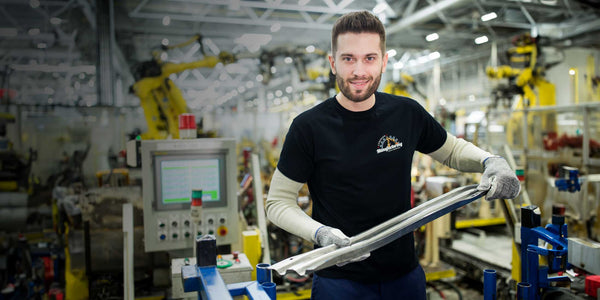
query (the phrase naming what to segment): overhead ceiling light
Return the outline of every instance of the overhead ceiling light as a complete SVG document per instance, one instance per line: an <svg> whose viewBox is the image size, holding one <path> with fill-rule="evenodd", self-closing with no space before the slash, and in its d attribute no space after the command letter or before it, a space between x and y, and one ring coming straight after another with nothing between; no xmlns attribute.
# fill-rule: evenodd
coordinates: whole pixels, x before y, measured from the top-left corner
<svg viewBox="0 0 600 300"><path fill-rule="evenodd" d="M439 35L436 33L432 33L430 34L425 37L426 41L431 42L436 40L439 39Z"/></svg>
<svg viewBox="0 0 600 300"><path fill-rule="evenodd" d="M306 51L309 53L313 53L315 50L315 46L311 45L310 45L306 47Z"/></svg>
<svg viewBox="0 0 600 300"><path fill-rule="evenodd" d="M284 61L286 64L291 64L293 61L294 60L290 57L286 57L285 56Z"/></svg>
<svg viewBox="0 0 600 300"><path fill-rule="evenodd" d="M475 44L482 44L488 42L488 37L484 35L485 36L482 36L478 37L474 40Z"/></svg>
<svg viewBox="0 0 600 300"><path fill-rule="evenodd" d="M163 38L161 42L162 45L167 46L169 45L169 40L167 38Z"/></svg>
<svg viewBox="0 0 600 300"><path fill-rule="evenodd" d="M38 28L30 28L28 31L28 35L32 36L39 35L40 33L40 29Z"/></svg>
<svg viewBox="0 0 600 300"><path fill-rule="evenodd" d="M280 30L281 28L281 24L277 22L277 23L272 24L271 29L270 27L271 32L276 32Z"/></svg>
<svg viewBox="0 0 600 300"><path fill-rule="evenodd" d="M428 53L428 57L430 60L434 60L440 58L440 56L441 56L439 52L435 51L436 52L433 52L429 54Z"/></svg>
<svg viewBox="0 0 600 300"><path fill-rule="evenodd" d="M486 14L482 16L481 17L481 21L485 22L488 21L492 20L496 18L497 18L497 14L495 12L491 12L491 13Z"/></svg>
<svg viewBox="0 0 600 300"><path fill-rule="evenodd" d="M391 49L387 51L388 57L389 58L391 58L395 56L396 54L397 56L397 51L395 49Z"/></svg>
<svg viewBox="0 0 600 300"><path fill-rule="evenodd" d="M398 69L402 69L404 66L405 65L401 62L397 62L393 64L393 68L397 70Z"/></svg>
<svg viewBox="0 0 600 300"><path fill-rule="evenodd" d="M169 26L171 21L171 20L170 16L164 16L162 19L162 24L165 26Z"/></svg>
<svg viewBox="0 0 600 300"><path fill-rule="evenodd" d="M17 36L18 32L19 31L15 28L0 28L0 37L12 37Z"/></svg>
<svg viewBox="0 0 600 300"><path fill-rule="evenodd" d="M51 19L50 17L50 23L54 25L60 25L62 23L62 19L56 17L52 17Z"/></svg>
<svg viewBox="0 0 600 300"><path fill-rule="evenodd" d="M385 1L379 3L373 8L372 12L377 15L383 12L387 9L388 5Z"/></svg>

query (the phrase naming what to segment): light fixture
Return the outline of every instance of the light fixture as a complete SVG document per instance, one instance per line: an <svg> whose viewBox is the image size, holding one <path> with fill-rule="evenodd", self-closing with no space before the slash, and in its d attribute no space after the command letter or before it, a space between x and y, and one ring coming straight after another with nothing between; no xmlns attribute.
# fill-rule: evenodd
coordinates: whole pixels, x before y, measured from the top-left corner
<svg viewBox="0 0 600 300"><path fill-rule="evenodd" d="M33 27L35 28L30 28L28 31L28 35L33 36L38 35L40 34L40 30L41 29Z"/></svg>
<svg viewBox="0 0 600 300"><path fill-rule="evenodd" d="M388 7L388 5L384 0L383 2L379 2L373 9L372 12L376 15L383 13Z"/></svg>
<svg viewBox="0 0 600 300"><path fill-rule="evenodd" d="M309 53L313 53L315 50L315 46L311 45L310 45L306 47L306 51Z"/></svg>
<svg viewBox="0 0 600 300"><path fill-rule="evenodd" d="M432 33L430 34L425 37L426 41L431 42L436 40L439 39L439 35L436 33Z"/></svg>
<svg viewBox="0 0 600 300"><path fill-rule="evenodd" d="M170 16L164 16L162 19L162 24L165 26L169 26L171 21L171 20Z"/></svg>
<svg viewBox="0 0 600 300"><path fill-rule="evenodd" d="M440 56L441 56L439 52L435 51L436 52L433 52L429 54L427 55L429 56L427 56L429 60L434 60L440 58Z"/></svg>
<svg viewBox="0 0 600 300"><path fill-rule="evenodd" d="M280 30L281 28L281 24L279 22L275 22L277 23L272 24L271 29L270 27L271 32L276 32Z"/></svg>
<svg viewBox="0 0 600 300"><path fill-rule="evenodd" d="M569 75L573 76L577 73L576 72L574 68L570 68L568 72L569 72Z"/></svg>
<svg viewBox="0 0 600 300"><path fill-rule="evenodd" d="M444 105L446 104L446 99L442 98L439 100L439 104L443 106Z"/></svg>
<svg viewBox="0 0 600 300"><path fill-rule="evenodd" d="M398 52L394 49L391 49L387 51L388 57L389 58L390 58L394 57L397 53Z"/></svg>
<svg viewBox="0 0 600 300"><path fill-rule="evenodd" d="M484 35L485 36L482 36L478 37L474 40L475 44L482 44L488 42L488 37Z"/></svg>
<svg viewBox="0 0 600 300"><path fill-rule="evenodd" d="M491 13L486 14L482 16L481 17L481 21L485 22L488 21L492 20L496 18L497 18L497 14L495 12L491 12Z"/></svg>
<svg viewBox="0 0 600 300"><path fill-rule="evenodd" d="M169 40L167 38L163 38L161 42L162 45L167 46L169 45Z"/></svg>
<svg viewBox="0 0 600 300"><path fill-rule="evenodd" d="M291 64L293 61L294 60L290 57L286 57L285 56L284 61L286 64Z"/></svg>
<svg viewBox="0 0 600 300"><path fill-rule="evenodd" d="M393 67L395 70L402 69L404 67L404 63L400 62L395 62L393 65Z"/></svg>
<svg viewBox="0 0 600 300"><path fill-rule="evenodd" d="M291 93L292 93L293 89L293 87L291 86L287 86L285 90L287 94L288 92L288 94Z"/></svg>
<svg viewBox="0 0 600 300"><path fill-rule="evenodd" d="M51 17L50 19L50 23L54 25L60 25L62 23L62 19L55 17Z"/></svg>
<svg viewBox="0 0 600 300"><path fill-rule="evenodd" d="M258 74L256 77L256 81L260 82L264 79L263 76L264 75Z"/></svg>

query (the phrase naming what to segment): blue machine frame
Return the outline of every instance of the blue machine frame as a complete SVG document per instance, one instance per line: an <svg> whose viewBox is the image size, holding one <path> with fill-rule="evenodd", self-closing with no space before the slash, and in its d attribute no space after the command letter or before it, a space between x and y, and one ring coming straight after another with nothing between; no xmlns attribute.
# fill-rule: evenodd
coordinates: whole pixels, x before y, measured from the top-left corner
<svg viewBox="0 0 600 300"><path fill-rule="evenodd" d="M218 271L216 265L216 238L210 234L196 239L197 249L196 255L197 259L197 265L193 265L183 266L181 271L183 284L183 288L185 292L198 292L198 299L211 299L215 300L230 299L234 296L246 295L253 300L276 300L276 285L272 282L271 271L268 264L257 264L257 280L226 285Z"/></svg>
<svg viewBox="0 0 600 300"><path fill-rule="evenodd" d="M541 289L550 287L550 282L569 281L568 276L562 276L548 277L548 273L554 273L558 271L565 270L568 266L567 260L568 256L567 226L563 215L553 215L552 220L552 224L548 224L545 228L541 227L541 219L539 210L537 206L521 207L521 218L522 222L521 231L521 256L522 290L520 294L518 291L518 299L541 299ZM544 240L553 247L551 249L542 248L538 246L538 239ZM545 256L548 262L548 266L539 266L539 255Z"/></svg>

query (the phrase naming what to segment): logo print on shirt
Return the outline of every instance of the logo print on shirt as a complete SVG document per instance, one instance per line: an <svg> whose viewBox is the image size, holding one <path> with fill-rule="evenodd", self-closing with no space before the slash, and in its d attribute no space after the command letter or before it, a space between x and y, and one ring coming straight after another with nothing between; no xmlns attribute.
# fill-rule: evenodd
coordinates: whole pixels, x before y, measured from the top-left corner
<svg viewBox="0 0 600 300"><path fill-rule="evenodd" d="M379 139L378 144L377 154L384 152L390 152L398 149L402 147L403 145L396 137L389 135L384 135Z"/></svg>

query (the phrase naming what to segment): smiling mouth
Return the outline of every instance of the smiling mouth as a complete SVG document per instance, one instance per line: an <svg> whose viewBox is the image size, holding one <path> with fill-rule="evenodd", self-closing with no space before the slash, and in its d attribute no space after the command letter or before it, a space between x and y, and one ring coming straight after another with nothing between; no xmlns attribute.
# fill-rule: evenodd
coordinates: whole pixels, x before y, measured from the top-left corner
<svg viewBox="0 0 600 300"><path fill-rule="evenodd" d="M350 81L350 84L356 88L359 89L364 87L368 84L369 80L352 80L354 81Z"/></svg>

